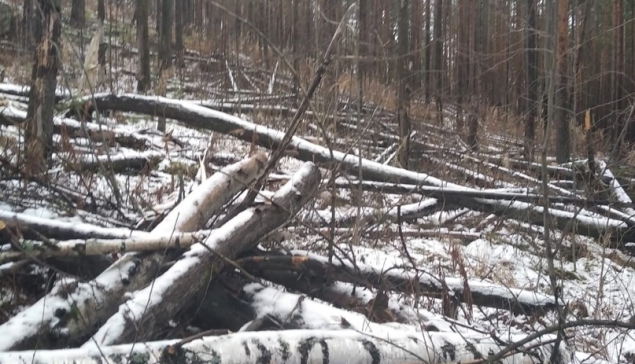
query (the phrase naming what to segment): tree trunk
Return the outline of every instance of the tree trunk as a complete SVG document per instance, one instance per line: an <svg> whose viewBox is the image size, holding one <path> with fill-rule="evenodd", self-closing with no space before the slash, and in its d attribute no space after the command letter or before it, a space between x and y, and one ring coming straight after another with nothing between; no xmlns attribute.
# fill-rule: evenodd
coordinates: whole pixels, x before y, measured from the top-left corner
<svg viewBox="0 0 635 364"><path fill-rule="evenodd" d="M161 2L160 15L157 17L160 18L159 51L158 57L159 59L159 78L156 92L158 95L165 96L167 91L168 70L171 66L172 62L172 29L174 17L174 0L160 0ZM166 119L164 115L159 115L157 129L162 132L166 132Z"/></svg>
<svg viewBox="0 0 635 364"><path fill-rule="evenodd" d="M26 160L26 173L31 174L38 174L47 169L47 162L52 151L53 135L53 123L56 87L58 70L61 66L60 52L61 48L60 38L61 34L61 1L37 0L35 12L36 25L35 38L38 42L35 53L34 63L32 71L32 80L27 117L27 123L25 132Z"/></svg>
<svg viewBox="0 0 635 364"><path fill-rule="evenodd" d="M612 76L613 84L611 88L613 97L611 101L613 105L612 111L613 117L611 131L611 139L613 144L611 156L611 161L616 162L624 156L622 143L625 118L621 116L625 109L625 105L623 88L624 63L624 35L623 12L622 0L613 0L613 40L612 49L613 69Z"/></svg>
<svg viewBox="0 0 635 364"><path fill-rule="evenodd" d="M434 22L434 41L435 45L434 76L436 86L435 91L437 110L437 119L440 125L443 121L443 102L442 98L443 88L443 68L442 64L443 60L443 19L443 0L436 0Z"/></svg>
<svg viewBox="0 0 635 364"><path fill-rule="evenodd" d="M558 7L557 11L558 17L557 36L557 72L555 100L554 121L556 128L556 159L558 163L564 163L569 161L571 152L570 137L570 118L568 104L568 67L569 33L569 0L558 0Z"/></svg>
<svg viewBox="0 0 635 364"><path fill-rule="evenodd" d="M407 169L409 156L411 127L409 118L411 82L408 70L410 65L409 46L409 0L400 0L398 31L399 35L398 42L397 81L398 83L397 98L398 118L400 145L398 152L398 160L402 168Z"/></svg>
<svg viewBox="0 0 635 364"><path fill-rule="evenodd" d="M185 4L181 1L175 1L174 19L175 29L175 47L176 61L177 67L184 67L184 45L183 41L184 27L184 8ZM243 24L237 21L237 24Z"/></svg>
<svg viewBox="0 0 635 364"><path fill-rule="evenodd" d="M98 16L98 20L103 23L105 22L106 15L105 6L105 0L97 0L98 7L97 8Z"/></svg>
<svg viewBox="0 0 635 364"><path fill-rule="evenodd" d="M431 38L430 30L431 24L431 4L432 0L426 0L425 21L425 61L424 72L425 94L425 100L426 104L430 104L431 90L431 46L430 48Z"/></svg>
<svg viewBox="0 0 635 364"><path fill-rule="evenodd" d="M524 150L525 158L529 161L533 161L534 149L533 145L535 138L536 121L538 116L538 73L536 56L537 52L536 11L536 0L527 0L528 11L527 57L527 79L528 111L525 122L525 139Z"/></svg>
<svg viewBox="0 0 635 364"><path fill-rule="evenodd" d="M71 26L78 28L83 28L85 25L85 0L73 0L72 3L70 22Z"/></svg>
<svg viewBox="0 0 635 364"><path fill-rule="evenodd" d="M151 88L150 57L149 45L148 12L148 0L136 0L137 24L137 41L139 62L137 72L137 91L144 93Z"/></svg>
<svg viewBox="0 0 635 364"><path fill-rule="evenodd" d="M22 46L24 50L29 51L33 50L34 42L34 33L33 35L34 27L34 0L24 0L23 7L21 27L22 31Z"/></svg>

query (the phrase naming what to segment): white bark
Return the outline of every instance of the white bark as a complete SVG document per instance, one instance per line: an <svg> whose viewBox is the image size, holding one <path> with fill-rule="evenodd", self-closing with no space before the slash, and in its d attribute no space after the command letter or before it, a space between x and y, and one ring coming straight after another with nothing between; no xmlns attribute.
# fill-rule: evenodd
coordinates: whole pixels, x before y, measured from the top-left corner
<svg viewBox="0 0 635 364"><path fill-rule="evenodd" d="M362 333L351 330L336 331L324 330L290 330L283 331L243 332L220 336L198 339L180 346L178 340L164 341L96 348L71 349L54 351L43 350L7 353L0 353L0 363L78 364L117 363L139 364L152 363L207 363L230 364L269 363L302 364L335 363L357 364L452 363L476 361L494 354L504 348L489 337L465 338L461 334L432 332L426 333L391 333L390 338L385 339L372 334ZM531 364L548 361L552 344L530 351L536 355L528 355L518 352L501 360L501 364ZM563 362L570 362L570 355L562 343L560 353L564 356Z"/></svg>
<svg viewBox="0 0 635 364"><path fill-rule="evenodd" d="M117 239L94 239L62 241L55 244L57 249L47 249L45 245L27 252L13 251L4 251L0 252L0 264L9 261L34 257L41 259L53 257L75 257L116 253L122 254L129 252L152 251L157 251L176 248L188 248L195 243L203 241L208 235L202 232L196 233L186 233L174 234L163 236L151 236L139 238Z"/></svg>
<svg viewBox="0 0 635 364"><path fill-rule="evenodd" d="M248 187L264 170L267 158L264 154L257 154L249 158L224 168L200 185L171 211L160 224L153 229L153 234L167 235L174 232L185 232L198 230L221 208L239 191Z"/></svg>

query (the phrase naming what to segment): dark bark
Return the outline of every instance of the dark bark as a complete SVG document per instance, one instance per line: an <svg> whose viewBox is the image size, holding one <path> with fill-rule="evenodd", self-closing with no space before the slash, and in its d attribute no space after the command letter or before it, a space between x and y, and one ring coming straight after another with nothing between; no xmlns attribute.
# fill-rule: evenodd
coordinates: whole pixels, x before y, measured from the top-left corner
<svg viewBox="0 0 635 364"><path fill-rule="evenodd" d="M150 61L149 42L148 15L149 17L148 8L148 0L136 0L136 12L138 16L137 23L137 42L139 62L137 72L137 91L142 93L148 91L151 87Z"/></svg>
<svg viewBox="0 0 635 364"><path fill-rule="evenodd" d="M527 79L528 111L525 122L525 141L524 150L525 158L530 161L533 161L534 149L533 145L535 138L536 122L538 115L538 80L537 57L537 49L536 14L536 5L535 0L527 0L528 11L527 38Z"/></svg>
<svg viewBox="0 0 635 364"><path fill-rule="evenodd" d="M35 13L36 23L35 39L39 42L36 47L34 63L32 71L32 82L27 117L27 123L25 132L27 173L32 174L37 174L45 170L52 150L53 123L57 72L60 67L61 33L61 1L37 0Z"/></svg>
<svg viewBox="0 0 635 364"><path fill-rule="evenodd" d="M105 8L105 0L97 0L98 7L97 8L98 16L98 20L103 23L104 22L105 22L106 13Z"/></svg>
<svg viewBox="0 0 635 364"><path fill-rule="evenodd" d="M184 27L184 8L185 4L181 1L175 1L174 17L175 37L175 41L174 48L176 56L176 63L177 67L184 67L184 45L183 41ZM242 24L241 23L237 21L238 24Z"/></svg>
<svg viewBox="0 0 635 364"><path fill-rule="evenodd" d="M397 78L398 86L397 97L398 119L400 143L398 151L398 160L402 168L408 169L410 145L410 139L411 127L409 118L411 81L409 78L410 74L409 69L411 57L409 55L409 0L400 0L398 32L399 33L398 44Z"/></svg>
<svg viewBox="0 0 635 364"><path fill-rule="evenodd" d="M478 289L478 282L473 282L471 290L465 290L464 284L455 284L451 281L446 283L436 280L431 276L423 275L419 278L413 275L392 271L383 273L379 270L366 266L356 269L353 265L337 263L328 264L328 258L318 259L305 256L293 255L281 255L279 256L251 257L237 260L236 263L252 274L277 283L275 276L268 274L279 271L295 273L297 279L301 281L308 279L319 279L325 282L338 281L352 283L360 286L409 294L416 293L431 297L440 298L448 294L448 289L459 302L471 302L477 306L489 307L508 310L516 314L543 314L556 308L555 302L548 300L539 300L533 301L517 299L505 289L503 294L496 294L496 289Z"/></svg>
<svg viewBox="0 0 635 364"><path fill-rule="evenodd" d="M21 33L22 46L24 50L29 51L33 50L34 42L34 34L33 36L34 28L34 0L24 0L23 5L22 19L21 26Z"/></svg>
<svg viewBox="0 0 635 364"><path fill-rule="evenodd" d="M568 61L569 39L569 11L568 0L558 0L558 21L557 32L558 36L557 43L557 62L555 102L554 120L556 135L556 159L558 163L564 163L569 161L571 152L570 127L570 114L568 104Z"/></svg>
<svg viewBox="0 0 635 364"><path fill-rule="evenodd" d="M437 21L443 19L443 0L436 0L434 22L434 45L435 43L434 52L435 56L434 63L434 77L436 86L435 89L435 93L437 109L437 119L440 125L443 119L443 102L442 98L443 90L443 34L443 21Z"/></svg>
<svg viewBox="0 0 635 364"><path fill-rule="evenodd" d="M83 28L85 25L85 0L73 0L72 3L70 22L71 26L78 28Z"/></svg>
<svg viewBox="0 0 635 364"><path fill-rule="evenodd" d="M431 46L430 48L431 38L430 30L431 22L431 4L432 0L426 0L425 21L425 61L424 72L425 94L425 100L428 105L430 103L431 87Z"/></svg>

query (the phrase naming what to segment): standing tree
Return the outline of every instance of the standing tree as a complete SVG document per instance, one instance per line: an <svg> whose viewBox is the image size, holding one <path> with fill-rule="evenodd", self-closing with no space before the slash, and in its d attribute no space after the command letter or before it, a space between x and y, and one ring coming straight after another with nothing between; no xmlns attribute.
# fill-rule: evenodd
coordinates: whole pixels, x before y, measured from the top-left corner
<svg viewBox="0 0 635 364"><path fill-rule="evenodd" d="M400 0L398 31L398 50L397 73L398 88L397 103L400 144L398 160L402 168L408 168L409 144L411 127L409 118L410 96L411 83L408 70L410 65L409 44L409 0Z"/></svg>
<svg viewBox="0 0 635 364"><path fill-rule="evenodd" d="M528 13L527 34L527 83L528 111L525 122L525 139L524 148L525 158L531 161L533 157L534 150L533 145L535 137L536 120L538 116L537 102L538 94L538 80L536 52L536 5L535 0L527 0Z"/></svg>
<svg viewBox="0 0 635 364"><path fill-rule="evenodd" d="M61 0L37 0L35 12L35 27L34 35L37 43L32 71L32 80L30 92L25 134L26 140L26 160L27 166L26 170L28 174L37 174L43 172L47 167L47 162L52 149L53 121L57 72L60 66L61 4Z"/></svg>
<svg viewBox="0 0 635 364"><path fill-rule="evenodd" d="M569 161L571 152L570 139L570 118L568 110L568 77L567 73L568 69L568 64L569 24L569 11L568 0L558 0L557 17L558 24L557 29L557 70L555 99L554 120L556 128L556 158L558 163L564 163Z"/></svg>
<svg viewBox="0 0 635 364"><path fill-rule="evenodd" d="M33 22L34 18L33 5L33 0L24 0L22 12L21 34L22 44L23 49L28 51L32 50L34 44L33 31L34 26Z"/></svg>
<svg viewBox="0 0 635 364"><path fill-rule="evenodd" d="M175 31L175 45L176 61L177 67L182 67L184 63L184 44L183 40L184 28L184 11L185 3L182 1L175 1L174 17ZM240 23L237 19L238 28L240 29Z"/></svg>
<svg viewBox="0 0 635 364"><path fill-rule="evenodd" d="M436 85L435 93L437 108L437 117L440 125L443 121L443 105L442 101L443 75L443 39L442 41L443 33L443 0L436 0L435 8L434 21L433 20L434 28L435 58L434 63L434 77Z"/></svg>
<svg viewBox="0 0 635 364"><path fill-rule="evenodd" d="M167 89L168 70L171 66L172 56L171 42L172 44L172 29L174 21L174 0L162 0L161 3L160 16L161 21L159 37L159 82L157 86L157 94L165 96ZM166 131L166 121L165 117L160 115L158 121L158 130L164 132Z"/></svg>
<svg viewBox="0 0 635 364"><path fill-rule="evenodd" d="M98 20L103 23L105 20L105 12L106 14L105 7L105 0L98 0L97 5L98 3L98 9L97 7L98 13Z"/></svg>
<svg viewBox="0 0 635 364"><path fill-rule="evenodd" d="M139 61L137 75L137 91L142 92L146 92L151 86L150 62L149 43L148 15L148 0L136 0L137 28L137 41Z"/></svg>
<svg viewBox="0 0 635 364"><path fill-rule="evenodd" d="M78 28L83 28L85 25L85 0L73 0L72 3L70 22L71 26Z"/></svg>

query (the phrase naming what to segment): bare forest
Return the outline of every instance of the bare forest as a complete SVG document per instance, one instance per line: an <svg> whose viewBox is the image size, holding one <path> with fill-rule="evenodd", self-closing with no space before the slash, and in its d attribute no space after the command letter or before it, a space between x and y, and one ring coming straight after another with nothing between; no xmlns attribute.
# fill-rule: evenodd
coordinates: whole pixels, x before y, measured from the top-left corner
<svg viewBox="0 0 635 364"><path fill-rule="evenodd" d="M635 363L635 142L635 0L0 0L0 364L11 363L294 363L425 364L550 363Z"/></svg>

